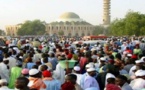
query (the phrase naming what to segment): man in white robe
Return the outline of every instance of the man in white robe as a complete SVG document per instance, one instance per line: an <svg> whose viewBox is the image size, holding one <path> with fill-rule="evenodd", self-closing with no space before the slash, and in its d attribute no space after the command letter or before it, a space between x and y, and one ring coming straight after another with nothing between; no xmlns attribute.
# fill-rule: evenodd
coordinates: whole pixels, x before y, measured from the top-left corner
<svg viewBox="0 0 145 90"><path fill-rule="evenodd" d="M6 79L8 83L9 79L9 70L7 66L9 62L9 60L5 59L2 60L4 61L0 63L0 76L2 79Z"/></svg>

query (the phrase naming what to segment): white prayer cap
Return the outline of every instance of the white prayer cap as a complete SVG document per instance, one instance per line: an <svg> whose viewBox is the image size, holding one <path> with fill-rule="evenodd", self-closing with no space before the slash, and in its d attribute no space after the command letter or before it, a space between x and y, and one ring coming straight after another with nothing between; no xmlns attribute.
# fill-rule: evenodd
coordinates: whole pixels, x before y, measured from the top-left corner
<svg viewBox="0 0 145 90"><path fill-rule="evenodd" d="M114 78L116 77L112 74L107 74L107 75L106 79L110 78Z"/></svg>
<svg viewBox="0 0 145 90"><path fill-rule="evenodd" d="M102 61L106 61L106 58L105 57L101 57L100 60Z"/></svg>
<svg viewBox="0 0 145 90"><path fill-rule="evenodd" d="M26 38L26 42L29 42L28 38L27 40Z"/></svg>
<svg viewBox="0 0 145 90"><path fill-rule="evenodd" d="M18 57L21 59L23 59L23 57L21 56Z"/></svg>
<svg viewBox="0 0 145 90"><path fill-rule="evenodd" d="M32 49L37 50L37 48L35 47Z"/></svg>
<svg viewBox="0 0 145 90"><path fill-rule="evenodd" d="M128 52L124 51L123 53L124 55L128 54Z"/></svg>
<svg viewBox="0 0 145 90"><path fill-rule="evenodd" d="M17 47L13 47L14 50L18 50L18 48Z"/></svg>
<svg viewBox="0 0 145 90"><path fill-rule="evenodd" d="M143 57L140 59L144 61L145 57Z"/></svg>
<svg viewBox="0 0 145 90"><path fill-rule="evenodd" d="M129 54L126 55L129 57L131 57L133 55L129 53Z"/></svg>
<svg viewBox="0 0 145 90"><path fill-rule="evenodd" d="M97 49L93 48L92 47L91 51L95 51Z"/></svg>
<svg viewBox="0 0 145 90"><path fill-rule="evenodd" d="M90 64L88 64L84 67L89 68L93 68L95 66L93 65L89 63Z"/></svg>
<svg viewBox="0 0 145 90"><path fill-rule="evenodd" d="M145 61L141 60L137 60L135 61L136 65L138 63L143 63Z"/></svg>
<svg viewBox="0 0 145 90"><path fill-rule="evenodd" d="M84 50L83 49L83 53L86 53L88 51Z"/></svg>
<svg viewBox="0 0 145 90"><path fill-rule="evenodd" d="M8 61L10 59L6 58L3 58L3 61Z"/></svg>
<svg viewBox="0 0 145 90"><path fill-rule="evenodd" d="M145 76L145 70L139 70L135 72L135 76Z"/></svg>
<svg viewBox="0 0 145 90"><path fill-rule="evenodd" d="M5 79L0 79L0 84L5 83L7 83L7 80Z"/></svg>
<svg viewBox="0 0 145 90"><path fill-rule="evenodd" d="M90 58L95 59L97 59L97 57L98 56L94 55Z"/></svg>
<svg viewBox="0 0 145 90"><path fill-rule="evenodd" d="M76 71L80 71L80 67L79 66L75 66L74 69Z"/></svg>
<svg viewBox="0 0 145 90"><path fill-rule="evenodd" d="M88 71L87 72L97 71L96 70L95 68L90 68L86 70Z"/></svg>
<svg viewBox="0 0 145 90"><path fill-rule="evenodd" d="M35 75L39 73L40 72L36 69L32 69L29 71L29 75Z"/></svg>

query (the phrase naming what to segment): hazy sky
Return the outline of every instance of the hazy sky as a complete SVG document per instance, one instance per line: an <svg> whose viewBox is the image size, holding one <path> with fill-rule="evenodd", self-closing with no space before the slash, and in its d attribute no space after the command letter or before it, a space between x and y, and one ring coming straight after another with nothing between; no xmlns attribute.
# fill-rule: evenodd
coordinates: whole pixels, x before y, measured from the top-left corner
<svg viewBox="0 0 145 90"><path fill-rule="evenodd" d="M39 19L47 22L48 23L54 20L58 19L59 16L65 12L73 12L77 14L84 20L94 25L102 24L103 8L103 0L0 0L0 29L5 29L5 26L8 25L13 25L24 22L24 21L29 20ZM145 14L145 0L111 0L111 20L115 19L116 18L120 18L124 17L128 10L138 11Z"/></svg>

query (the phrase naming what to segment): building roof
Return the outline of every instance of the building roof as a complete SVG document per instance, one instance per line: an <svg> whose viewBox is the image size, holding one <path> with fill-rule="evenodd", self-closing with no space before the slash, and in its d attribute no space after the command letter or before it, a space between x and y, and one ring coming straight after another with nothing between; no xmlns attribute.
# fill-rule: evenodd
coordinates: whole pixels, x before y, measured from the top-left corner
<svg viewBox="0 0 145 90"><path fill-rule="evenodd" d="M73 21L69 22L69 21L64 22L60 21L62 22L55 21L50 23L48 24L50 25L92 25L89 23L84 21L80 22L79 21L75 22Z"/></svg>
<svg viewBox="0 0 145 90"><path fill-rule="evenodd" d="M80 17L76 14L72 12L65 12L67 13L62 13L64 14L60 15L59 19L80 19Z"/></svg>
<svg viewBox="0 0 145 90"><path fill-rule="evenodd" d="M61 15L60 16L58 19L50 23L47 24L49 25L91 25L91 24L83 20L79 17L80 16L72 12L67 12L65 13L64 13Z"/></svg>

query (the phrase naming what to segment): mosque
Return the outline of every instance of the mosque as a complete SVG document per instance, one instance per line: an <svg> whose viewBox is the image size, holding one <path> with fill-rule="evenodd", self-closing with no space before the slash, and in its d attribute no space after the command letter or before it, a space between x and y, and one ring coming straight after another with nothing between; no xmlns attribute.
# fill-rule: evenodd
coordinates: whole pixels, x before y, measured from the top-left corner
<svg viewBox="0 0 145 90"><path fill-rule="evenodd" d="M71 36L69 37L76 36L84 36L93 35L93 31L95 28L94 26L80 18L80 16L75 13L71 12L66 12L64 13L56 20L50 23L47 23L46 26L46 33L51 36L53 35L62 36ZM108 24L109 26L111 20L110 19L111 16L110 15L111 0L103 0L103 23L104 27L108 27ZM10 25L6 26L6 35L11 36L17 36L17 33L18 29L22 26L18 24L19 25Z"/></svg>
<svg viewBox="0 0 145 90"><path fill-rule="evenodd" d="M85 21L79 17L80 16L75 13L71 12L66 12L61 15L60 16L58 19L50 23L46 24L46 33L50 35L55 35L60 36L64 35L62 36L71 36L69 37L76 36L81 36L92 35L94 28L95 27L91 24Z"/></svg>

